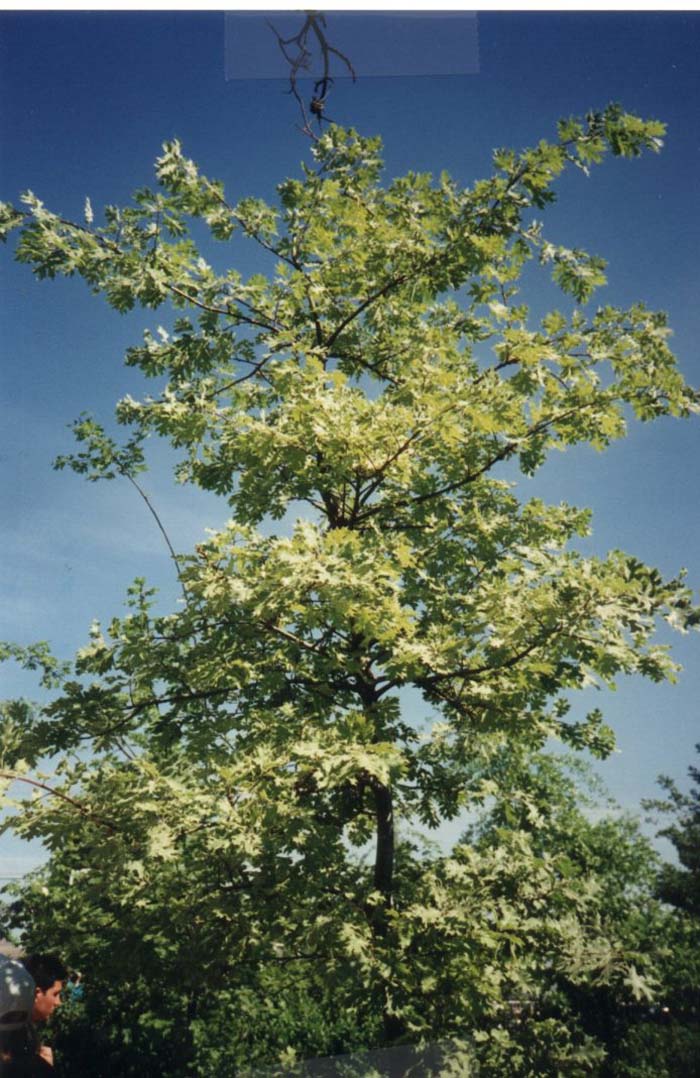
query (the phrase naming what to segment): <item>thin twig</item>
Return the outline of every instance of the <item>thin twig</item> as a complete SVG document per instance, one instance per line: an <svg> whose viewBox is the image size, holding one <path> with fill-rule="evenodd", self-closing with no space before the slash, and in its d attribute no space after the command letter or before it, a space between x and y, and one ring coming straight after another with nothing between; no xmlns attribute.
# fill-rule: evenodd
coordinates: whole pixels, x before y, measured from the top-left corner
<svg viewBox="0 0 700 1078"><path fill-rule="evenodd" d="M174 564L185 601L188 597L187 589L180 570L179 559L174 549L167 532L155 508L144 490L131 474L125 471L120 474L126 477L136 490L143 500L154 519L162 535Z"/></svg>
<svg viewBox="0 0 700 1078"><path fill-rule="evenodd" d="M79 801L43 782L13 773L2 771L0 777L7 780L21 782L38 789L43 790L76 808L84 816L95 821L113 833L117 832L115 825L90 811Z"/></svg>

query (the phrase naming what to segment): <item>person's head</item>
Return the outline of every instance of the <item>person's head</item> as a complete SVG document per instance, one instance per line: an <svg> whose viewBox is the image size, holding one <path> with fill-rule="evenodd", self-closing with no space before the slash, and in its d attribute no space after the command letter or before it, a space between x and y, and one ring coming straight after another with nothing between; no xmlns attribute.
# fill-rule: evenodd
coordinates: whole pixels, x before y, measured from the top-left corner
<svg viewBox="0 0 700 1078"><path fill-rule="evenodd" d="M20 960L35 982L35 990L32 1017L33 1022L45 1021L61 1003L61 992L68 975L68 971L61 961L55 955L31 954Z"/></svg>

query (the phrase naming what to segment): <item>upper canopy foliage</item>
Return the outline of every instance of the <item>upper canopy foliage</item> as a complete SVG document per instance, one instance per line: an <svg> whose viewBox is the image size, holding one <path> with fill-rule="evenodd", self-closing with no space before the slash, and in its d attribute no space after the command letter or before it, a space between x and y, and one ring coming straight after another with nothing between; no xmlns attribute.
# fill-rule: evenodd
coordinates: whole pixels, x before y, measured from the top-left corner
<svg viewBox="0 0 700 1078"><path fill-rule="evenodd" d="M600 448L623 434L629 409L643 419L698 410L698 396L685 385L668 347L666 318L645 308L554 311L532 329L516 284L528 258L552 264L554 280L580 304L604 281L602 260L550 243L527 211L553 200L552 184L568 163L587 169L607 152L628 157L659 148L664 127L609 108L559 125L558 139L518 154L497 150L495 177L461 191L448 177L410 174L381 187L380 142L334 126L312 146L316 167L280 184L278 208L248 197L233 206L172 141L156 164L161 193L141 189L128 209L107 208L100 228L88 202L84 227L64 220L28 192L25 213L4 207L6 226L24 223L16 256L41 276L78 273L119 310L167 301L190 312L128 352L126 362L166 381L156 397L120 401L117 417L136 431L121 451L90 418L75 424L84 451L58 461L96 478L141 470L143 437L154 431L186 451L178 476L228 496L236 523L179 562L188 604L156 646L147 627L149 664L119 732L140 728L162 694L154 687L168 669L176 676L177 730L182 726L182 692L220 704L230 694L247 713L291 685L305 716L346 708L365 704L358 687L366 675L377 698L406 683L416 684L456 720L509 728L561 729L560 717L544 719L544 701L554 693L628 670L663 678L673 669L662 649L646 646L657 611L681 627L694 618L686 590L618 553L599 563L561 549L588 526L585 512L519 503L494 473L497 465L515 456L530 474L552 449L587 441ZM216 273L187 237L189 217L203 219L218 240L242 231L275 257L272 277ZM124 637L149 624L142 617L115 624L112 644L90 645L79 661L83 674L143 661L144 639L135 649ZM301 502L311 505L312 517L289 538L263 538L249 529ZM192 647L202 656L184 691L177 670ZM102 706L123 713L122 681L115 677ZM76 682L68 711L86 715L84 691ZM215 639L201 640L203 624L216 623ZM61 744L72 738L62 723Z"/></svg>

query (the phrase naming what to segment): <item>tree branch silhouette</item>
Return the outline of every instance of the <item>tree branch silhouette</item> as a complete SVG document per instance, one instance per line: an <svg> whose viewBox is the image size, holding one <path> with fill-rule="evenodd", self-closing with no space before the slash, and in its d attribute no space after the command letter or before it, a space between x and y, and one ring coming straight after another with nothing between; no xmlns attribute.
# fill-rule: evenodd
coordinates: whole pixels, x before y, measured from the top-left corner
<svg viewBox="0 0 700 1078"><path fill-rule="evenodd" d="M285 39L267 19L268 25L275 35L281 51L290 69L290 93L296 98L303 120L302 132L313 139L318 137L311 127L315 119L320 129L323 122L330 123L335 122L325 114L326 100L334 81L331 71L332 58L335 57L345 65L354 83L358 77L348 57L329 43L326 34L326 17L320 12L308 12L302 27L298 33ZM311 72L314 45L318 48L322 66L320 75L314 82L312 97L307 107L299 88L298 81L301 74Z"/></svg>

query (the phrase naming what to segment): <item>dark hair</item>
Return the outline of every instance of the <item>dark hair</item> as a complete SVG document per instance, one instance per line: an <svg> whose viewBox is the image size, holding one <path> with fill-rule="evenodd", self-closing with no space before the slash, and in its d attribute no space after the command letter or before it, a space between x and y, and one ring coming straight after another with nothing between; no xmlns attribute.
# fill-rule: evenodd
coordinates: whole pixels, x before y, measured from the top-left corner
<svg viewBox="0 0 700 1078"><path fill-rule="evenodd" d="M68 976L68 970L57 956L48 954L31 954L20 959L22 964L32 977L37 988L44 992L51 988L56 981L65 981Z"/></svg>

